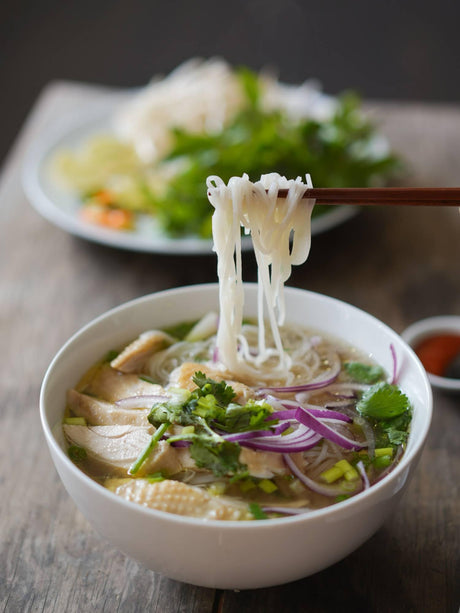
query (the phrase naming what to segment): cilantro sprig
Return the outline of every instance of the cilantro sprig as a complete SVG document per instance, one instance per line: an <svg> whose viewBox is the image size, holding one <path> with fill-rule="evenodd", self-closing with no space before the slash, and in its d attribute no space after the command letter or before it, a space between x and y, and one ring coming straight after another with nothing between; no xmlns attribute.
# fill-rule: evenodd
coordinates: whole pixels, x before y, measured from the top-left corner
<svg viewBox="0 0 460 613"><path fill-rule="evenodd" d="M158 428L164 423L183 426L193 426L192 430L186 428L183 433L172 436L167 440L171 443L182 440L190 442L190 453L198 467L210 469L217 476L246 474L246 466L240 463L238 459L241 450L239 444L227 441L221 436L220 432L232 433L268 429L278 421L269 419L274 409L264 401L249 400L244 406L232 401L236 398L235 390L223 380L219 382L209 378L204 373L197 371L192 378L197 387L191 392L183 389L171 390L171 397L167 401L154 403L148 418L150 423Z"/></svg>
<svg viewBox="0 0 460 613"><path fill-rule="evenodd" d="M389 445L397 446L405 443L407 439L412 413L410 402L406 395L395 385L390 384L386 382L379 382L368 389L362 396L356 406L357 411L371 422L376 433L376 444L380 447L385 447Z"/></svg>
<svg viewBox="0 0 460 613"><path fill-rule="evenodd" d="M344 370L353 380L359 383L374 384L384 378L385 373L382 367L378 365L370 365L355 361L352 361L344 363Z"/></svg>

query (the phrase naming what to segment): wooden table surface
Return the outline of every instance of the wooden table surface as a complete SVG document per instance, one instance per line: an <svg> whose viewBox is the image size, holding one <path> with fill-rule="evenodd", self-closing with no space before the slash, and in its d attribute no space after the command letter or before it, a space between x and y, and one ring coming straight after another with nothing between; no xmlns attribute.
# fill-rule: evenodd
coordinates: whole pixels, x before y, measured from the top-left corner
<svg viewBox="0 0 460 613"><path fill-rule="evenodd" d="M24 154L40 127L30 119L4 166L0 188L0 339L6 361L0 371L0 544L0 610L7 612L138 612L305 612L353 611L362 612L453 612L459 609L459 542L459 466L460 396L435 392L432 428L416 474L396 512L378 533L345 560L309 578L279 587L239 592L212 590L179 583L146 570L101 540L73 504L55 472L40 427L38 407L39 388L45 371L56 350L82 325L109 308L140 295L180 285L216 281L215 256L167 256L120 251L75 238L42 219L28 204L20 188L20 166ZM309 262L294 271L289 284L338 297L372 313L399 332L417 319L440 314L460 314L460 215L457 209L405 208L367 209L345 224L314 238ZM460 185L460 107L375 102L368 107L391 142L409 161L412 185ZM253 256L245 256L246 280L255 280Z"/></svg>

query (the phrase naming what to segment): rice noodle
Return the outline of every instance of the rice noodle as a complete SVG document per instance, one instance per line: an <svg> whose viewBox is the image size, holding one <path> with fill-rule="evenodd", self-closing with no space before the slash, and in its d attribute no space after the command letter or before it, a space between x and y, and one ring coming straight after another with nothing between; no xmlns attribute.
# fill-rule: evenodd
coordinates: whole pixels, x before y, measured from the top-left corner
<svg viewBox="0 0 460 613"><path fill-rule="evenodd" d="M207 178L208 197L215 210L213 217L213 228L214 248L218 257L220 315L217 342L219 360L236 375L257 374L264 380L278 376L287 377L293 360L283 349L279 328L285 321L284 284L290 276L292 264L302 264L308 256L311 238L311 217L314 201L301 199L307 188L312 186L310 176L306 175L306 184L299 177L295 180L288 180L276 173L261 176L258 182L252 184L247 175L231 178L227 185L219 177L213 176ZM241 252L241 226L251 235L258 268L258 321L259 327L257 352L252 352L247 341L242 334L242 326L244 299ZM274 346L268 347L265 330L265 318L268 322ZM288 189L287 198L278 199L278 192L280 188ZM263 315L266 308L267 318Z"/></svg>

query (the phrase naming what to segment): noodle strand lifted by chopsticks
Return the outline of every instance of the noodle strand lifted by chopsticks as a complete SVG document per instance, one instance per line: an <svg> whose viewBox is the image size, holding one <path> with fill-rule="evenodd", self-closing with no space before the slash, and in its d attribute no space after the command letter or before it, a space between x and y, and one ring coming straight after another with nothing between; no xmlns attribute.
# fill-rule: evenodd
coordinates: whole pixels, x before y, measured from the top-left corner
<svg viewBox="0 0 460 613"><path fill-rule="evenodd" d="M306 184L299 177L295 180L289 180L276 173L261 176L259 181L252 183L246 175L231 178L227 185L219 177L211 176L207 178L208 198L215 209L212 222L213 226L214 249L218 257L220 316L217 338L217 345L220 361L235 374L269 368L278 372L288 372L290 365L290 358L283 350L278 326L283 325L285 318L284 285L290 275L292 265L302 264L308 256L311 240L311 217L314 201L301 199L307 188L312 187L310 176L306 175ZM240 350L244 300L241 252L241 227L251 235L258 268L258 316L259 332L257 357ZM275 348L267 349L265 341L264 316L265 307ZM278 189L288 189L287 198L277 199ZM277 358L273 367L273 357Z"/></svg>

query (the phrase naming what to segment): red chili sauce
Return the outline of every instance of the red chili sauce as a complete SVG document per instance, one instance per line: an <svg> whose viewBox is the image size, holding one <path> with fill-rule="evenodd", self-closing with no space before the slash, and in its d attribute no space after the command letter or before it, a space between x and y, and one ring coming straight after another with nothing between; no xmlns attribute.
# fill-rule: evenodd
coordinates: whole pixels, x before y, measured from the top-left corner
<svg viewBox="0 0 460 613"><path fill-rule="evenodd" d="M450 366L460 355L460 334L449 333L438 334L425 338L414 347L415 352L418 356L427 371L435 375L453 377Z"/></svg>

